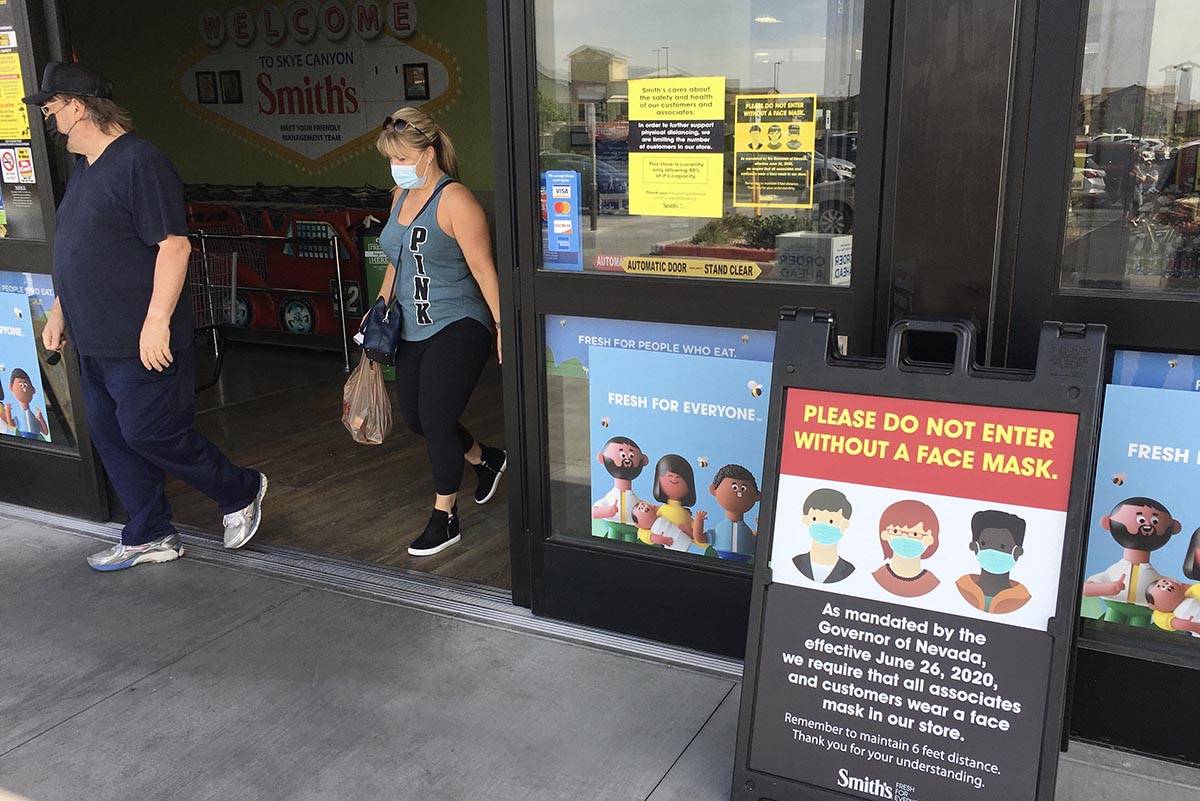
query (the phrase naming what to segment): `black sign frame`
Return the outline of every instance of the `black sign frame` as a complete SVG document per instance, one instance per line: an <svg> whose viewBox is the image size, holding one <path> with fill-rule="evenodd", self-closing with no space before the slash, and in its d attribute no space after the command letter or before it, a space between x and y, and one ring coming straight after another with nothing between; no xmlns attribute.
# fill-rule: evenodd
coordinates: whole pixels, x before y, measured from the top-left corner
<svg viewBox="0 0 1200 801"><path fill-rule="evenodd" d="M840 801L867 796L827 789L798 779L753 770L750 765L755 702L759 688L767 589L773 582L769 561L773 545L787 391L792 388L1073 414L1078 421L1067 511L1056 615L1050 620L1046 633L1053 640L1035 795L1028 801L1054 801L1059 750L1065 750L1068 734L1070 691L1079 621L1080 586L1087 540L1088 499L1092 490L1107 351L1106 326L1045 322L1040 333L1037 366L1033 372L981 367L975 363L977 332L973 324L963 320L903 319L894 323L888 335L886 359L843 357L836 352L836 322L831 312L789 307L782 309L777 331L758 538L731 794L732 801ZM956 339L954 364L919 362L909 357L909 334L916 332L951 335Z"/></svg>

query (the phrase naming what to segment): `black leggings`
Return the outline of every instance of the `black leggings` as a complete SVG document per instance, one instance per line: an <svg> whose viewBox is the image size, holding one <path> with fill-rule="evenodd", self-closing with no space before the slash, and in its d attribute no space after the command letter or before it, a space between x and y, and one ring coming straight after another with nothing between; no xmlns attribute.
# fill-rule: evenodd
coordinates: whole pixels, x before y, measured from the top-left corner
<svg viewBox="0 0 1200 801"><path fill-rule="evenodd" d="M472 435L458 422L480 377L483 368L494 348L493 334L480 322L466 317L450 324L428 339L420 341L402 341L396 356L396 382L400 412L406 423L413 432L425 438L437 494L450 495L458 492L462 480L464 455L475 444Z"/></svg>

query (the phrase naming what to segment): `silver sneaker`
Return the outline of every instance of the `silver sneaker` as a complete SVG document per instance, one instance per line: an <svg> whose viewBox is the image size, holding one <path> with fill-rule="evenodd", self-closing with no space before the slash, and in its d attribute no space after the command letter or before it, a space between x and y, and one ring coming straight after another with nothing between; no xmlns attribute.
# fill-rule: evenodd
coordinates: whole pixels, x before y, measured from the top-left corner
<svg viewBox="0 0 1200 801"><path fill-rule="evenodd" d="M178 535L173 534L141 545L132 546L120 544L87 557L87 562L92 569L99 571L113 571L125 569L143 563L161 563L175 560L184 554L184 550Z"/></svg>
<svg viewBox="0 0 1200 801"><path fill-rule="evenodd" d="M228 514L223 517L224 530L224 547L228 549L237 549L242 547L254 536L258 529L261 521L261 508L263 499L267 491L268 483L266 476L260 472L260 488L256 497L249 505L239 511Z"/></svg>

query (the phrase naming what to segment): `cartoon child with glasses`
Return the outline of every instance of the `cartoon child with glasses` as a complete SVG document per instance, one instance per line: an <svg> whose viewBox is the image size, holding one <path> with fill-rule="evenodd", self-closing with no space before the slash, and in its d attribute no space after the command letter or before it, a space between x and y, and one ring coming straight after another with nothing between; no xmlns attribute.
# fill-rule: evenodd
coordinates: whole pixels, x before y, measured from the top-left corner
<svg viewBox="0 0 1200 801"><path fill-rule="evenodd" d="M886 562L871 574L879 585L891 594L903 597L917 597L927 594L938 586L940 581L934 574L923 566L922 561L932 556L938 548L939 522L933 510L924 503L914 500L904 500L892 504L882 513L879 524L879 539Z"/></svg>

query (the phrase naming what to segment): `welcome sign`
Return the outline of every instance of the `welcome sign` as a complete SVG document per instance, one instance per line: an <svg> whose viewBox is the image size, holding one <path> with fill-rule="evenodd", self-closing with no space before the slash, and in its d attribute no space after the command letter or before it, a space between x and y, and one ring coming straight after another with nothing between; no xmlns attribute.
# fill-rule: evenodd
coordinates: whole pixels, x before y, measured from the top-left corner
<svg viewBox="0 0 1200 801"><path fill-rule="evenodd" d="M457 61L445 47L418 34L415 0L294 0L200 12L197 21L197 42L180 63L177 87L181 101L191 113L309 172L319 172L372 145L382 120L401 106L418 104L428 111L444 106L457 97L459 82Z"/></svg>

